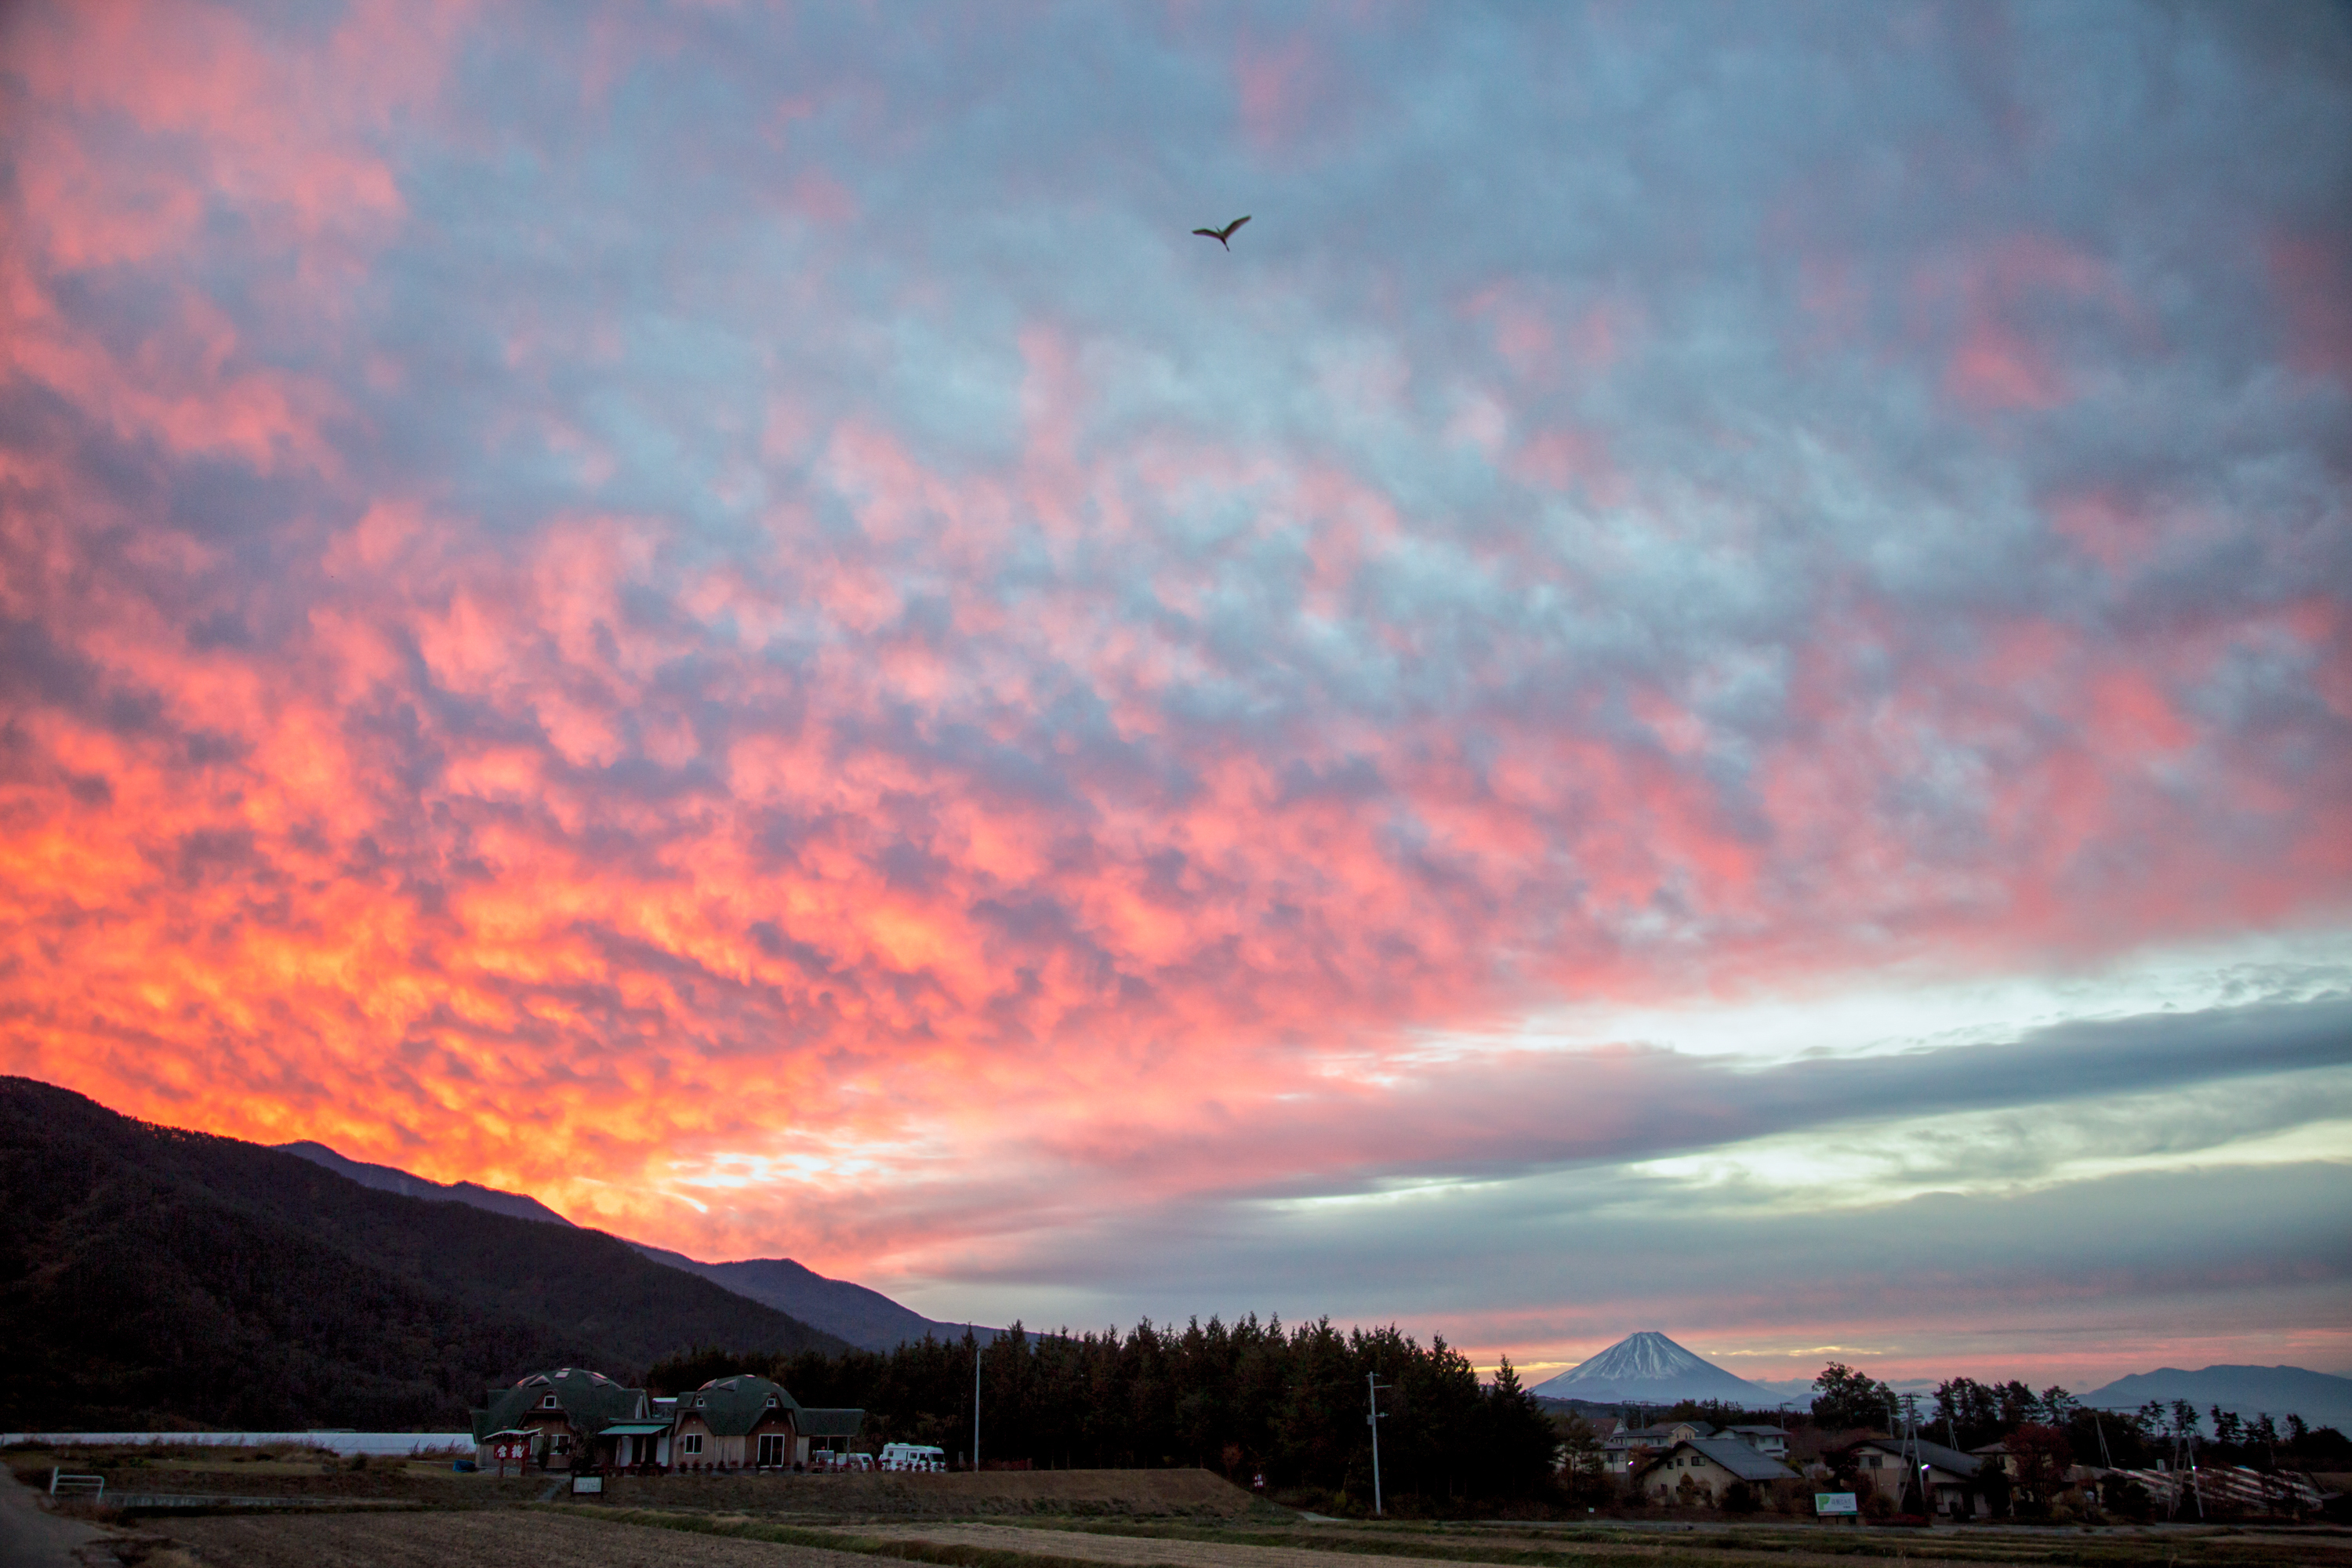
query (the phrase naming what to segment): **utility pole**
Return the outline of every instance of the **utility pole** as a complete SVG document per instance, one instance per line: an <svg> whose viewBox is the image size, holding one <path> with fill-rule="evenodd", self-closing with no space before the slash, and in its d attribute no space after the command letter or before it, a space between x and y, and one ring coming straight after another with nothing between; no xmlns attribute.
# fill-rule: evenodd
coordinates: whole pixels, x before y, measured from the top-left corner
<svg viewBox="0 0 2352 1568"><path fill-rule="evenodd" d="M1368 1373L1368 1391L1370 1405L1368 1422L1371 1434L1372 1463L1376 1516L1383 1515L1378 1443L1378 1421L1383 1417L1377 1405L1378 1381L1376 1373Z"/></svg>
<svg viewBox="0 0 2352 1568"><path fill-rule="evenodd" d="M984 1347L975 1334L975 1356L972 1468L977 1473L981 1467L980 1439L981 1426L981 1380L982 1358Z"/></svg>
<svg viewBox="0 0 2352 1568"><path fill-rule="evenodd" d="M1918 1447L1916 1392L1902 1394L1904 1434L1901 1449L1909 1476L1907 1484L1916 1488L1922 1516L1932 1515L1932 1502L1928 1496L1928 1468ZM1897 1506L1902 1506L1906 1498L1898 1494Z"/></svg>

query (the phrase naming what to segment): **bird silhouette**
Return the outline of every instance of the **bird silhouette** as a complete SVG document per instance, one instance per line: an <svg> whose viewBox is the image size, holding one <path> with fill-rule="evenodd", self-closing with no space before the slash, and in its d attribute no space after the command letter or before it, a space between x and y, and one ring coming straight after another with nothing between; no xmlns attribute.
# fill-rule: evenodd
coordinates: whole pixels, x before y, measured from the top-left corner
<svg viewBox="0 0 2352 1568"><path fill-rule="evenodd" d="M1226 249L1230 249L1229 240L1233 234L1252 219L1249 216L1244 216L1232 221L1222 229L1203 227L1191 231L1196 235L1216 238Z"/></svg>

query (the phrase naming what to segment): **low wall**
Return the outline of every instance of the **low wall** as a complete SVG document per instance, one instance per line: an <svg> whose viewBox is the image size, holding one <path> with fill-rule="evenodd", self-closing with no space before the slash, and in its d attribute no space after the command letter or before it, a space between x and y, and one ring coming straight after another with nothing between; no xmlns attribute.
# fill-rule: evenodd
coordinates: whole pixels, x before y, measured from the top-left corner
<svg viewBox="0 0 2352 1568"><path fill-rule="evenodd" d="M991 1471L935 1474L876 1472L820 1475L763 1474L683 1474L610 1477L604 1502L615 1507L707 1509L804 1517L913 1518L1013 1515L1229 1518L1250 1509L1252 1495L1208 1470L1166 1469Z"/></svg>
<svg viewBox="0 0 2352 1568"><path fill-rule="evenodd" d="M252 1432L53 1432L0 1433L0 1446L33 1444L47 1447L164 1446L250 1447L302 1447L326 1449L342 1456L393 1457L452 1454L470 1458L475 1447L471 1433Z"/></svg>

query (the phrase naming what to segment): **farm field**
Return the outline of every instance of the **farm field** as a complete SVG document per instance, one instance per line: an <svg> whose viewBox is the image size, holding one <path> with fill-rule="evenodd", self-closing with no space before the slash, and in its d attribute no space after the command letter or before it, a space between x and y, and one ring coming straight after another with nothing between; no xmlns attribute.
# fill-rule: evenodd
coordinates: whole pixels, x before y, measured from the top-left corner
<svg viewBox="0 0 2352 1568"><path fill-rule="evenodd" d="M373 1462L361 1470L315 1455L36 1453L10 1452L9 1468L37 1490L52 1461L108 1476L110 1492L291 1497L360 1508L405 1501L415 1511L131 1517L100 1561L156 1568L364 1564L445 1568L449 1561L553 1552L572 1568L710 1563L844 1568L908 1561L962 1568L1563 1568L1849 1564L1885 1562L2118 1568L2352 1568L2352 1531L2200 1528L2094 1531L1983 1528L1937 1531L1836 1530L1788 1522L1725 1523L1668 1520L1460 1522L1315 1521L1265 1503L1204 1470L991 1472L987 1474L616 1478L604 1502L554 1500L556 1479L457 1474L430 1461Z"/></svg>
<svg viewBox="0 0 2352 1568"><path fill-rule="evenodd" d="M2231 1568L2241 1564L2352 1565L2352 1532L2275 1534L2172 1531L2096 1533L1990 1530L1929 1532L1874 1531L1829 1531L1808 1526L1664 1528L1626 1525L1541 1527L1317 1524L1274 1531L1248 1526L1220 1530L1076 1523L1059 1528L971 1522L946 1524L879 1524L860 1533L884 1541L1140 1568L1566 1568L1590 1563L1847 1565L1865 1562L2079 1565L2083 1568Z"/></svg>
<svg viewBox="0 0 2352 1568"><path fill-rule="evenodd" d="M691 1475L609 1477L604 1502L616 1508L751 1512L814 1521L1038 1515L1213 1521L1247 1515L1255 1504L1249 1494L1205 1470L989 1471L982 1474ZM51 1466L103 1476L110 1494L213 1494L357 1502L411 1501L434 1510L489 1507L544 1500L562 1477L454 1473L446 1460L373 1460L364 1468L307 1452L182 1451L17 1449L5 1455L9 1467L26 1486L43 1488Z"/></svg>
<svg viewBox="0 0 2352 1568"><path fill-rule="evenodd" d="M1743 1568L1749 1563L1822 1568L1873 1562L2077 1565L2081 1568L2236 1568L2352 1564L2352 1540L2344 1536L2217 1531L2093 1535L1993 1531L1912 1536L1874 1531L1824 1539L1804 1531L1582 1529L1570 1540L1515 1529L1446 1531L1368 1526L1303 1535L1316 1546L1269 1543L1265 1531L1077 1527L1046 1528L948 1521L824 1532L733 1515L621 1516L607 1510L506 1508L373 1516L215 1517L159 1521L122 1551L121 1562L180 1568L444 1568L450 1561L548 1555L572 1567L873 1568L877 1557L974 1568L1063 1568L1097 1563L1111 1568L1484 1568L1489 1564L1560 1568Z"/></svg>
<svg viewBox="0 0 2352 1568"><path fill-rule="evenodd" d="M874 1559L840 1552L667 1530L537 1510L499 1509L442 1513L197 1518L161 1521L151 1534L169 1542L154 1547L149 1563L177 1551L191 1568L446 1568L452 1563L522 1561L562 1563L568 1568L873 1568Z"/></svg>
<svg viewBox="0 0 2352 1568"><path fill-rule="evenodd" d="M1250 1513L1250 1494L1204 1469L1036 1469L919 1477L898 1474L848 1474L823 1477L609 1477L604 1500L614 1507L731 1511L829 1521L855 1519L963 1519L1006 1514L1216 1521ZM105 1478L107 1493L218 1493L244 1498L310 1498L336 1502L417 1502L436 1510L545 1500L563 1477L457 1474L446 1460L372 1460L363 1469L309 1453L273 1453L268 1458L228 1449L156 1454L150 1450L21 1450L7 1454L8 1468L30 1489L45 1487L52 1464Z"/></svg>
<svg viewBox="0 0 2352 1568"><path fill-rule="evenodd" d="M5 1464L20 1482L37 1490L45 1489L51 1467L103 1477L108 1494L215 1494L251 1497L294 1497L338 1501L415 1501L429 1507L478 1506L529 1501L546 1489L546 1479L456 1473L446 1459L372 1459L363 1468L314 1450L149 1449L19 1448L6 1452Z"/></svg>

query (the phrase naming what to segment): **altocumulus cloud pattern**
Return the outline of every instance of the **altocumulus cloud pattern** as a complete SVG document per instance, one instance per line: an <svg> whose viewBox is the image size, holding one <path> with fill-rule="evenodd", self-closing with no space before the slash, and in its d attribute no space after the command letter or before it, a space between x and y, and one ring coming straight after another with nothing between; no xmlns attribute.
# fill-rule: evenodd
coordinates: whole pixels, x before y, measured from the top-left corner
<svg viewBox="0 0 2352 1568"><path fill-rule="evenodd" d="M1626 1165L1848 1115L1860 1073L1887 1105L2155 1092L2227 1074L2262 1128L2347 1110L2341 970L2218 995L2233 1047L2064 1026L1917 1056L1729 1067L1631 1035L1564 1050L1526 1033L1546 1011L1832 993L1875 975L2085 971L2249 932L2342 930L2352 800L2352 46L2339 12L2029 6L696 9L352 3L306 7L20 5L1 24L0 1062L149 1117L533 1190L583 1219L715 1255L773 1250L904 1281L1003 1282L1001 1299L1231 1309L1319 1235L1323 1306L1394 1273L1349 1203L1401 1186L1456 1191L1453 1217L1372 1226L1461 1257L1612 1245L1548 1218L1671 1181ZM2273 1226L2210 1265L2251 1288L2283 1268L2322 1321L2344 1305L2341 1166L2265 1177ZM1475 1308L1515 1347L1566 1331L1549 1278ZM2190 1289L2205 1263L2116 1259L2116 1290ZM2044 1193L2051 1259L2112 1232ZM1229 253L1190 234L1249 211Z"/></svg>

